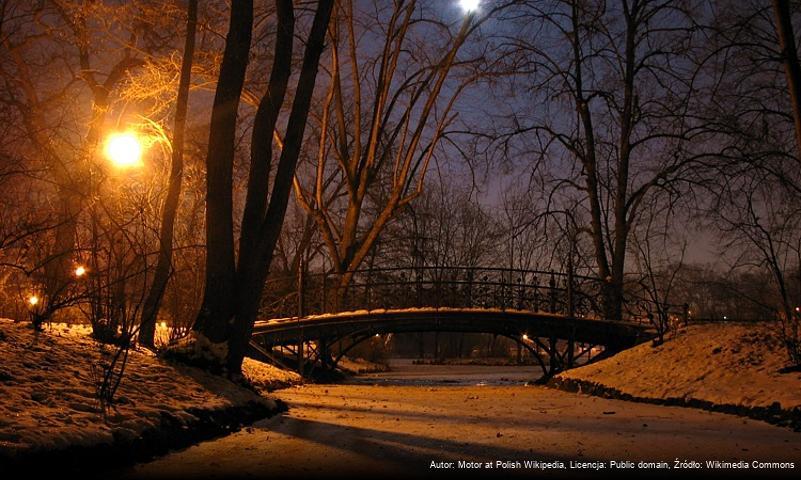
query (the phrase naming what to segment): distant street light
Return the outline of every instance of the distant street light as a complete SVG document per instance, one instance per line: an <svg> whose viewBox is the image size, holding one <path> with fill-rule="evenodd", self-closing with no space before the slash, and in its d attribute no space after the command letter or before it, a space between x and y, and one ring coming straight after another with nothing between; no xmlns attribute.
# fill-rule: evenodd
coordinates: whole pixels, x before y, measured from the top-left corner
<svg viewBox="0 0 801 480"><path fill-rule="evenodd" d="M81 265L80 265L75 268L74 272L75 276L79 278L84 276L87 272L87 271L85 267Z"/></svg>
<svg viewBox="0 0 801 480"><path fill-rule="evenodd" d="M28 303L33 307L34 307L39 304L40 300L38 296L36 295L31 295L28 299Z"/></svg>
<svg viewBox="0 0 801 480"><path fill-rule="evenodd" d="M479 8L481 0L460 0L459 3L460 6L464 12L469 14L475 11Z"/></svg>
<svg viewBox="0 0 801 480"><path fill-rule="evenodd" d="M142 144L139 138L135 133L129 131L127 132L120 132L111 134L107 139L105 145L104 152L107 158L117 167L123 169L137 167L141 165L141 158L143 149Z"/></svg>

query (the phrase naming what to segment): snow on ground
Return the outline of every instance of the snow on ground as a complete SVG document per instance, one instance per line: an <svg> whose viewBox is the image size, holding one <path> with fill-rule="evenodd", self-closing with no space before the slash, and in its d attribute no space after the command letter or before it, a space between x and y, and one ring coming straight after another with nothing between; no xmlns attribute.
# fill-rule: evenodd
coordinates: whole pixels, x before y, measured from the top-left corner
<svg viewBox="0 0 801 480"><path fill-rule="evenodd" d="M795 470L760 470L754 474L797 478L801 457L801 434L757 421L702 410L635 403L581 395L535 386L382 387L350 385L306 385L279 391L275 394L289 405L288 413L267 419L231 435L182 450L120 473L129 478L230 478L442 478L447 472L429 469L430 462L473 460L482 462L535 460L546 461L668 461L672 467L674 459L702 461L706 460L795 462ZM597 473L590 469L581 471L544 471L522 468L485 472L480 478L516 475L530 478L558 476L573 478L579 474ZM677 478L687 477L687 470L676 472L645 472L654 475L672 473ZM611 477L638 472L620 470L603 474L602 478ZM466 478L469 470L450 470L454 478ZM706 475L738 473L705 471Z"/></svg>
<svg viewBox="0 0 801 480"><path fill-rule="evenodd" d="M473 307L410 307L406 308L386 309L382 308L369 310L363 309L331 313L316 314L303 317L303 321L323 321L340 318L346 318L367 317L379 314L388 314L386 315L413 313L427 314L446 313L508 313L535 314L542 317L546 317L563 318L563 314L540 311L524 310L511 308ZM290 324L298 321L298 317L286 317L266 320L261 320L256 322L256 326L260 326L280 324L286 323Z"/></svg>
<svg viewBox="0 0 801 480"><path fill-rule="evenodd" d="M777 401L785 411L801 407L801 372L779 373L780 369L787 365L787 356L777 332L777 326L770 324L698 324L681 330L661 346L653 347L647 342L599 362L564 372L556 378L596 383L636 397L663 399L673 398L701 400L714 403L751 407L769 407Z"/></svg>
<svg viewBox="0 0 801 480"><path fill-rule="evenodd" d="M0 318L0 458L46 450L60 450L68 447L111 444L115 437L136 438L144 431L158 428L165 416L179 419L184 426L195 418L188 410L199 409L209 411L256 404L275 410L275 402L221 378L193 368L169 364L144 351L131 351L124 377L117 393L115 406L104 415L99 406L96 395L97 378L92 372L92 366L102 364L112 351L112 347L103 347L89 337L89 326L54 324L38 334L28 324ZM256 383L264 384L284 374L265 366L255 366L247 362L246 373L256 377Z"/></svg>
<svg viewBox="0 0 801 480"><path fill-rule="evenodd" d="M303 379L297 372L282 369L272 365L254 360L250 358L245 358L243 364L242 369L244 375L252 385L261 391L271 391L279 388L283 388L297 384L302 383Z"/></svg>
<svg viewBox="0 0 801 480"><path fill-rule="evenodd" d="M357 357L355 358L351 358L347 356L343 356L337 364L338 367L346 372L353 374L362 374L369 373L386 372L389 370L389 366L385 364L373 362Z"/></svg>

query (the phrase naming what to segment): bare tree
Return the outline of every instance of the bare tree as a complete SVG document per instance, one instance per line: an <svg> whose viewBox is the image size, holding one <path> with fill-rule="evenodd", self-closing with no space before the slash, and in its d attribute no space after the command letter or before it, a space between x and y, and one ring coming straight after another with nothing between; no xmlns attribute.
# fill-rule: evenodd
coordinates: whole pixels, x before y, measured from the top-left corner
<svg viewBox="0 0 801 480"><path fill-rule="evenodd" d="M96 157L96 151L105 127L104 123L115 99L115 93L130 72L139 67L147 56L161 50L167 43L157 32L169 18L163 8L157 13L149 4L123 5L58 1L16 2L5 10L4 34L2 38L3 60L0 73L3 79L4 101L15 108L20 130L14 148L32 164L41 163L42 169L38 177L55 190L53 230L41 267L44 290L41 313L47 318L64 303L60 297L71 285L79 218L90 199L93 190L106 174ZM113 54L101 50L103 43L118 46ZM29 62L29 58L41 58L42 62Z"/></svg>
<svg viewBox="0 0 801 480"><path fill-rule="evenodd" d="M766 175L756 175L730 182L727 187L720 205L720 215L727 248L740 252L737 262L739 267L764 269L770 273L775 294L770 302L774 307L781 325L781 335L786 344L789 359L792 365L801 365L801 342L799 338L799 313L795 307L801 303L801 293L798 289L801 284L801 239L801 225L798 221L801 210L796 202L787 202L787 198L781 194L785 190Z"/></svg>
<svg viewBox="0 0 801 480"><path fill-rule="evenodd" d="M240 235L238 264L235 258L234 244L232 175L238 111L250 51L253 22L253 4L249 0L232 4L230 25L213 107L207 159L207 204L206 217L207 250L205 292L203 304L193 329L194 336L186 352L194 361L204 361L212 368L220 368L234 376L238 375L248 342L283 221L297 161L303 139L320 57L333 4L333 0L319 0L311 27L275 176L268 197L268 182L272 158L272 138L283 103L291 67L292 40L295 33L295 8L290 0L277 0L276 5L278 27L276 35L275 54L269 85L257 111L251 144L250 177Z"/></svg>
<svg viewBox="0 0 801 480"><path fill-rule="evenodd" d="M159 239L160 245L158 259L151 287L144 302L138 342L153 349L156 320L172 267L174 227L179 203L183 170L184 136L187 113L189 90L195 43L195 36L197 21L197 0L189 0L187 10L187 29L179 83L173 132L171 166L168 191L163 210Z"/></svg>
<svg viewBox="0 0 801 480"><path fill-rule="evenodd" d="M663 204L658 197L652 199L644 208L642 216L643 220L637 229L633 231L631 245L633 249L637 276L636 283L639 288L634 292L630 292L629 307L640 308L641 306L631 304L641 303L647 316L658 333L653 345L662 344L669 329L676 323L671 321L686 314L683 304L675 303L675 288L681 277L687 245L686 239L682 237L681 231L672 224L670 215L664 211L671 206Z"/></svg>
<svg viewBox="0 0 801 480"><path fill-rule="evenodd" d="M415 0L401 1L375 10L376 18L368 17L366 12L358 12L354 1L341 2L331 29L330 85L320 113L319 138L312 185L307 187L296 177L295 190L297 201L313 216L335 270L339 275L339 294L343 296L353 275L374 247L382 232L399 211L421 193L430 163L455 116L451 111L461 93L478 78L475 70L466 68L478 63L482 58L460 58L459 54L469 37L503 5L497 6L480 17L470 14L466 16L456 32L452 32L450 26L431 17L419 22L415 12L427 13ZM442 47L431 47L434 37L444 40ZM375 76L367 74L374 69Z"/></svg>
<svg viewBox="0 0 801 480"><path fill-rule="evenodd" d="M610 3L567 0L556 2L526 2L520 17L521 33L508 38L514 69L530 75L532 95L549 108L528 118L520 113L513 123L514 134L525 134L551 183L546 197L571 196L581 199L580 218L587 218L597 274L606 280L605 295L607 318L622 318L624 278L630 233L639 220L641 205L655 190L679 194L681 185L691 174L694 163L704 156L703 152L694 152L689 143L703 132L690 119L689 109L694 103L693 69L687 66L696 31L692 10L683 3L634 0Z"/></svg>
<svg viewBox="0 0 801 480"><path fill-rule="evenodd" d="M715 119L718 132L716 140L727 148L719 160L717 180L710 209L719 223L726 246L740 254L735 260L739 268L762 269L770 276L775 291L771 298L761 300L781 320L781 334L786 344L789 358L794 365L801 362L798 315L794 308L800 298L792 286L799 268L797 215L801 188L798 117L798 59L793 30L793 14L797 15L797 9L790 9L790 2L778 1L770 5L754 2L744 4L742 9L732 10L716 2L708 56L715 81L710 96L709 115Z"/></svg>

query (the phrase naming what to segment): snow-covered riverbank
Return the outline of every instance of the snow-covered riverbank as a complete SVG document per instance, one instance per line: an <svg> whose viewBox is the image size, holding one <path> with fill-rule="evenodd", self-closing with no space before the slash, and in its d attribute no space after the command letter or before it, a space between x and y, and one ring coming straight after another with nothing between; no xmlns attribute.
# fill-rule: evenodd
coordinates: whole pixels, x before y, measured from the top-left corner
<svg viewBox="0 0 801 480"><path fill-rule="evenodd" d="M288 412L257 423L234 434L179 451L120 473L127 478L398 478L453 478L478 477L504 478L508 476L560 478L590 477L613 478L637 471L613 468L609 461L668 462L670 469L640 469L641 474L687 478L689 470L672 471L674 460L703 462L701 473L718 477L740 477L740 471L707 469L705 461L727 461L793 463L794 468L752 469L750 476L797 478L801 461L801 434L757 421L693 409L641 404L593 397L536 386L435 386L307 385L274 392L289 408ZM565 468L499 468L491 470L458 469L458 460L477 462L562 462ZM451 469L431 469L431 462L455 464ZM585 468L570 468L570 463L592 465Z"/></svg>
<svg viewBox="0 0 801 480"><path fill-rule="evenodd" d="M90 338L88 327L56 324L36 334L29 324L0 319L0 465L22 464L38 467L89 470L102 464L115 464L142 458L234 430L241 425L280 411L282 406L272 399L196 369L167 363L144 351L131 351L126 370L112 407L103 412L97 398L99 366L107 361L113 349L102 346ZM249 360L244 371L256 386L264 388L295 383L293 375Z"/></svg>
<svg viewBox="0 0 801 480"><path fill-rule="evenodd" d="M551 385L559 388L615 398L673 405L682 405L748 416L801 429L801 372L781 372L787 361L785 350L776 332L776 326L768 324L701 324L682 329L657 348L645 343L599 362L562 373L552 380Z"/></svg>

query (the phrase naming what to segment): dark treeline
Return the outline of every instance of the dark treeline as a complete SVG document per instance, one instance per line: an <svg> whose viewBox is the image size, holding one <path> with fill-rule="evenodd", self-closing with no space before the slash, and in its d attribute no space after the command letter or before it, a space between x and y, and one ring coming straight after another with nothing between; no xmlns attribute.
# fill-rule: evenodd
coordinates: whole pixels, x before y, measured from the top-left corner
<svg viewBox="0 0 801 480"><path fill-rule="evenodd" d="M801 73L798 55L801 27L801 3L781 0L576 1L484 0L477 11L464 12L457 1L165 1L109 2L0 0L0 314L17 319L89 321L101 341L154 347L175 339L172 353L237 374L254 320L270 308L263 299L291 293L298 273L327 272L336 278L332 302L346 297L356 269L418 266L503 267L577 273L602 279L602 314L608 318L649 317L663 334L675 305L687 304L693 317L774 320L785 338L790 362L801 364L798 308L801 304ZM109 139L122 132L138 140L143 156L121 164ZM283 291L265 291L265 279L287 277ZM631 296L645 299L648 307L632 313ZM168 338L155 339L163 321L172 327Z"/></svg>

